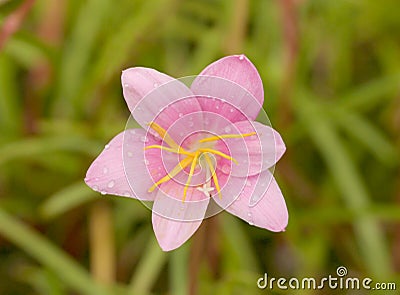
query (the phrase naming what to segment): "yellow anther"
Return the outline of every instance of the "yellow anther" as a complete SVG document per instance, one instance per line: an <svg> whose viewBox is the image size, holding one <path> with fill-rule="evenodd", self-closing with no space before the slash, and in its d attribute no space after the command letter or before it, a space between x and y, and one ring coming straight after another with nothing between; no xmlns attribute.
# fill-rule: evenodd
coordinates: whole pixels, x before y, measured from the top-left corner
<svg viewBox="0 0 400 295"><path fill-rule="evenodd" d="M216 176L216 172L211 160L207 154L204 154L205 159L209 167L214 183L218 193L220 199L222 199L221 189L220 188L217 175Z"/></svg>
<svg viewBox="0 0 400 295"><path fill-rule="evenodd" d="M210 148L199 148L193 152L188 152L181 146L179 146L163 128L155 122L152 122L148 125L170 146L168 147L160 145L150 145L144 148L144 150L153 149L159 149L186 156L183 160L168 173L151 187L147 192L152 192L161 184L170 180L191 164L189 175L184 188L182 201L186 201L187 192L191 182L199 158L203 153L209 169L211 173L214 184L220 199L222 196L220 186L215 168L208 154L209 153L214 154L238 164L238 162L232 157L220 151ZM238 134L226 134L205 138L198 141L198 143L202 143L216 141L226 138L241 138L256 135L255 131L250 133Z"/></svg>
<svg viewBox="0 0 400 295"><path fill-rule="evenodd" d="M184 202L186 198L188 188L190 184L192 177L194 173L194 170L197 164L198 156L199 158L200 151L196 151L195 154L194 158L193 158L189 174L187 181L185 185L183 193L183 197L182 202Z"/></svg>
<svg viewBox="0 0 400 295"><path fill-rule="evenodd" d="M246 137L254 135L256 135L256 132L250 132L252 133L236 134L226 134L215 136L210 137L199 140L198 142L201 143L207 142L216 141L226 138L239 138Z"/></svg>
<svg viewBox="0 0 400 295"><path fill-rule="evenodd" d="M232 157L228 155L226 155L226 154L216 150L208 148L203 148L198 150L202 152L207 152L215 154L220 156L224 158L234 162L236 164L238 164L238 162Z"/></svg>
<svg viewBox="0 0 400 295"><path fill-rule="evenodd" d="M145 147L144 150L153 149L159 149L168 151L174 153L190 156L194 156L195 153L188 152L183 149L182 147L178 147L178 150L159 145L152 145Z"/></svg>
<svg viewBox="0 0 400 295"><path fill-rule="evenodd" d="M161 126L154 122L151 122L148 124L150 128L151 128L158 133L163 140L164 141L172 148L175 148L176 150L180 147L179 146L171 137L167 132L166 130L161 127Z"/></svg>
<svg viewBox="0 0 400 295"><path fill-rule="evenodd" d="M168 181L174 177L181 171L185 168L192 163L193 159L191 156L186 157L186 158L179 162L179 164L172 169L167 175L162 178L151 187L148 191L148 192L152 192L157 186L163 183Z"/></svg>

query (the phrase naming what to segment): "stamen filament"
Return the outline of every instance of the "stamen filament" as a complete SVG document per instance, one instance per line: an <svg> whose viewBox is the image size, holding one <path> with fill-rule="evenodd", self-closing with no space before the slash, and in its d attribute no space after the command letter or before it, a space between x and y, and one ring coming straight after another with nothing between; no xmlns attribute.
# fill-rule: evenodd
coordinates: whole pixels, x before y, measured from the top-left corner
<svg viewBox="0 0 400 295"><path fill-rule="evenodd" d="M221 189L220 188L217 175L216 176L216 171L213 165L211 160L207 154L204 154L205 159L209 167L214 183L218 193L220 199L222 199Z"/></svg>
<svg viewBox="0 0 400 295"><path fill-rule="evenodd" d="M194 173L194 170L197 164L198 156L199 158L200 151L196 151L195 155L192 162L188 178L184 188L183 195L182 203L183 202L184 202L186 198L188 188L190 184L192 177Z"/></svg>
<svg viewBox="0 0 400 295"><path fill-rule="evenodd" d="M167 175L162 178L151 187L148 191L148 192L152 192L157 186L163 183L168 181L174 177L181 171L185 168L192 163L193 159L191 156L186 157L186 158L179 162L179 164L172 169Z"/></svg>
<svg viewBox="0 0 400 295"><path fill-rule="evenodd" d="M189 156L193 156L196 154L189 152L185 151L182 147L178 147L178 150L172 149L174 148L169 148L164 146L158 145L151 145L144 148L144 150L146 150L150 149L155 148L168 151L171 152L179 154L181 154Z"/></svg>
<svg viewBox="0 0 400 295"><path fill-rule="evenodd" d="M238 134L226 134L204 138L198 141L200 143L215 141L217 141L226 138L239 138L246 137L254 135L256 135L256 132L250 132L252 133Z"/></svg>
<svg viewBox="0 0 400 295"><path fill-rule="evenodd" d="M165 129L164 130L161 126L154 122L151 122L148 124L150 128L151 128L158 133L163 140L164 141L172 148L178 149L179 147L179 146L170 136Z"/></svg>
<svg viewBox="0 0 400 295"><path fill-rule="evenodd" d="M228 155L226 155L226 154L216 150L207 148L202 148L204 149L199 149L199 151L203 152L207 152L215 154L220 156L224 158L234 162L236 164L238 164L238 162L232 157Z"/></svg>

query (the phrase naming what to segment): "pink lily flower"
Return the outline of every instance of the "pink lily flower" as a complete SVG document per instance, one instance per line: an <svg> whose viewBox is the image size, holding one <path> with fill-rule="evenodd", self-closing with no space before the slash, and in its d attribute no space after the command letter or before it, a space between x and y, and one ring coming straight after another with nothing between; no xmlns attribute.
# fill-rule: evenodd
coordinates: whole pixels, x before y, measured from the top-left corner
<svg viewBox="0 0 400 295"><path fill-rule="evenodd" d="M153 69L140 67L130 68L122 72L123 94L134 119L144 129L129 129L119 134L108 143L103 151L88 169L85 181L92 189L102 193L130 197L145 201L153 201L152 224L157 239L164 252L176 249L189 239L199 227L203 219L224 209L251 224L275 232L284 231L288 221L288 212L282 193L270 170L285 152L285 146L278 132L268 126L255 121L262 108L264 97L262 81L254 65L243 54L225 57L209 65L196 77L189 87L183 82Z"/></svg>

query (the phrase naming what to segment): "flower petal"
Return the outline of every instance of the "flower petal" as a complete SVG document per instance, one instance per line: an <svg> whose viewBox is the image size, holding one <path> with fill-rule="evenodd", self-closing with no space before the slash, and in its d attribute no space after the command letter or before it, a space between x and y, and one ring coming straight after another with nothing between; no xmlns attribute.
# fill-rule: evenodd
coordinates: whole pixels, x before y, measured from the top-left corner
<svg viewBox="0 0 400 295"><path fill-rule="evenodd" d="M209 197L205 195L194 187L189 187L185 202L182 201L184 185L176 183L173 179L161 185L156 197L152 210L153 210L152 218L154 231L161 248L165 251L169 251L177 248L189 239L199 227L205 215L209 201Z"/></svg>
<svg viewBox="0 0 400 295"><path fill-rule="evenodd" d="M217 204L230 213L237 216L250 224L276 232L284 231L288 222L288 213L285 201L278 185L276 181L270 172L267 170L258 175L249 177L247 179L236 177L230 177L221 173L219 177L224 186L222 190L222 200L215 196L213 198ZM251 206L251 199L255 197L259 199L255 206ZM240 194L231 194L230 191L237 191L237 187L243 188ZM261 198L256 195L262 195Z"/></svg>
<svg viewBox="0 0 400 295"><path fill-rule="evenodd" d="M161 156L153 154L158 151L146 152L146 160L144 154L144 148L145 144L157 144L161 143L150 135L146 137L146 132L141 129L130 129L119 134L110 141L105 148L88 169L85 181L89 187L96 191L100 191L103 194L110 194L137 198L143 200L154 200L155 195L146 191L153 185L154 179L160 178L159 175L153 175L149 172L162 166ZM146 163L151 163L151 165L146 165ZM159 174L164 174L162 170Z"/></svg>
<svg viewBox="0 0 400 295"><path fill-rule="evenodd" d="M199 227L203 221L197 221L187 222L177 221L165 218L153 213L152 216L152 222L154 231L158 242L163 251L170 251L175 249L179 247L189 239L196 231Z"/></svg>
<svg viewBox="0 0 400 295"><path fill-rule="evenodd" d="M264 96L262 81L257 70L247 57L243 55L234 55L222 58L211 64L204 69L194 81L191 86L193 93L197 95L201 106L204 111L209 111L216 112L226 117L232 122L242 121L247 117L252 120L256 118L263 104ZM217 100L209 99L211 98L217 98Z"/></svg>
<svg viewBox="0 0 400 295"><path fill-rule="evenodd" d="M238 165L231 165L230 161L225 159L221 159L217 168L221 169L225 173L231 173L233 176L244 177L255 175L273 166L282 156L286 149L285 145L279 133L271 127L255 121L242 121L233 124L231 129L234 134L246 134L256 132L256 135L240 138L230 139L228 138L218 142L216 146L217 149L225 153L229 154L238 161Z"/></svg>
<svg viewBox="0 0 400 295"><path fill-rule="evenodd" d="M155 122L166 130L176 121L183 116L195 112L201 111L200 105L195 97L189 88L185 86L182 82L167 75L159 72L153 69L138 67L124 70L121 78L122 82L124 97L134 118L143 128L148 129L148 122ZM153 134L155 134L153 130L148 130Z"/></svg>

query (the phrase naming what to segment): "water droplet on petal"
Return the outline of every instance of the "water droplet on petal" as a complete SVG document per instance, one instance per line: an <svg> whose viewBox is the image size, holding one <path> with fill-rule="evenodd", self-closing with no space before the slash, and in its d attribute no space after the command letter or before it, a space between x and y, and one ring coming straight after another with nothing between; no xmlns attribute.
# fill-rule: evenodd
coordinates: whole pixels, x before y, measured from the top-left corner
<svg viewBox="0 0 400 295"><path fill-rule="evenodd" d="M254 225L253 221L250 220L249 223L249 225L253 226Z"/></svg>
<svg viewBox="0 0 400 295"><path fill-rule="evenodd" d="M108 150L110 147L110 145L108 144L105 145L105 150Z"/></svg>
<svg viewBox="0 0 400 295"><path fill-rule="evenodd" d="M108 168L107 167L103 167L103 174L107 174L108 172Z"/></svg>
<svg viewBox="0 0 400 295"><path fill-rule="evenodd" d="M240 55L239 58L239 60L243 60L244 59L244 55Z"/></svg>
<svg viewBox="0 0 400 295"><path fill-rule="evenodd" d="M123 196L128 197L132 196L131 195L131 193L127 191L123 193Z"/></svg>
<svg viewBox="0 0 400 295"><path fill-rule="evenodd" d="M181 117L183 116L183 113L179 113L178 116Z"/></svg>
<svg viewBox="0 0 400 295"><path fill-rule="evenodd" d="M231 107L230 112L233 113L234 111L233 107L232 109Z"/></svg>
<svg viewBox="0 0 400 295"><path fill-rule="evenodd" d="M129 84L125 83L124 86L125 88L129 88L131 86Z"/></svg>
<svg viewBox="0 0 400 295"><path fill-rule="evenodd" d="M226 174L230 173L230 166L226 165L223 165L222 169L222 173L223 172Z"/></svg>
<svg viewBox="0 0 400 295"><path fill-rule="evenodd" d="M112 180L108 183L107 187L109 188L113 188L115 184L115 181Z"/></svg>
<svg viewBox="0 0 400 295"><path fill-rule="evenodd" d="M131 152L129 152L127 153L128 157L132 157L133 155L133 153Z"/></svg>
<svg viewBox="0 0 400 295"><path fill-rule="evenodd" d="M228 126L226 126L224 130L226 133L229 133L231 130L232 129Z"/></svg>
<svg viewBox="0 0 400 295"><path fill-rule="evenodd" d="M103 195L106 195L108 193L104 191L101 191L102 196Z"/></svg>
<svg viewBox="0 0 400 295"><path fill-rule="evenodd" d="M95 185L91 188L95 191L98 191L98 186Z"/></svg>
<svg viewBox="0 0 400 295"><path fill-rule="evenodd" d="M160 85L158 83L154 83L153 85L154 87L158 87Z"/></svg>

